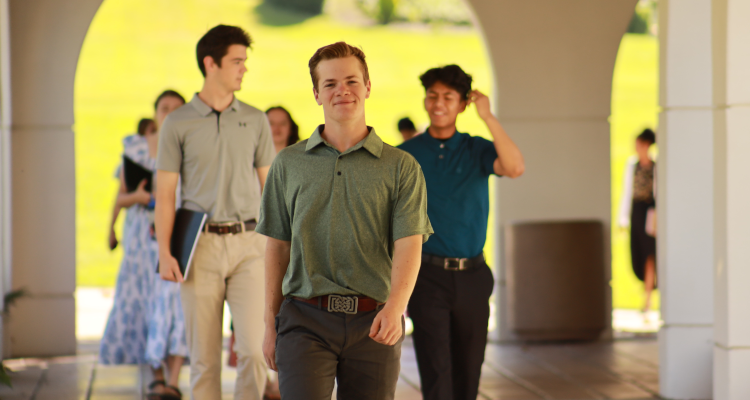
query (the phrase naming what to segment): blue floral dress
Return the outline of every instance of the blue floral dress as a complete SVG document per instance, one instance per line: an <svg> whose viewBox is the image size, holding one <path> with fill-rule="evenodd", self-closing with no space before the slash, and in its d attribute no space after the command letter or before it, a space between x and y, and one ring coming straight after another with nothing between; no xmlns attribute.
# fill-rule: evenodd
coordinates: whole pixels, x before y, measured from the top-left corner
<svg viewBox="0 0 750 400"><path fill-rule="evenodd" d="M153 210L137 203L127 210L122 242L124 254L117 280L114 302L100 345L99 360L100 364L148 364L155 368L161 367L161 361L169 355L187 356L184 321L179 292L179 284L161 280L156 272L156 267L158 260L158 245L151 235L151 226L154 217ZM149 156L147 140L140 135L132 135L123 139L124 155L148 169L155 171L155 160Z"/></svg>

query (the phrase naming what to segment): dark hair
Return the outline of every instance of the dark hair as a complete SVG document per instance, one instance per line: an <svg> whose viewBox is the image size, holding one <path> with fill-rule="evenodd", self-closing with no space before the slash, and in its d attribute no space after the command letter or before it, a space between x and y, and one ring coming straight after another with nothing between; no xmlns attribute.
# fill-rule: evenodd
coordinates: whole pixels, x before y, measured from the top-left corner
<svg viewBox="0 0 750 400"><path fill-rule="evenodd" d="M364 53L359 47L352 46L342 41L319 48L310 59L308 64L314 89L317 90L317 88L319 77L317 71L317 67L320 62L324 60L343 58L354 56L360 61L365 85L369 80L369 73Z"/></svg>
<svg viewBox="0 0 750 400"><path fill-rule="evenodd" d="M206 76L204 61L205 56L210 56L219 67L221 67L221 60L227 54L229 46L237 44L250 48L252 41L248 33L239 27L223 25L218 25L209 31L198 41L196 51L199 68L203 76Z"/></svg>
<svg viewBox="0 0 750 400"><path fill-rule="evenodd" d="M411 130L416 131L416 127L412 121L409 117L404 117L398 121L398 129L399 131L406 130Z"/></svg>
<svg viewBox="0 0 750 400"><path fill-rule="evenodd" d="M291 116L288 110L281 106L274 106L266 110L266 114L273 110L280 110L284 112L287 116L290 124L290 134L287 140L287 146L297 143L299 140L299 128Z"/></svg>
<svg viewBox="0 0 750 400"><path fill-rule="evenodd" d="M158 107L159 102L164 98L169 97L173 97L178 99L182 101L183 104L187 103L186 102L184 98L184 97L174 90L169 89L164 91L157 97L157 98L154 104L154 109L155 111Z"/></svg>
<svg viewBox="0 0 750 400"><path fill-rule="evenodd" d="M641 141L646 142L650 145L656 143L656 137L654 131L649 128L645 128L641 134L637 136L636 140L640 140Z"/></svg>
<svg viewBox="0 0 750 400"><path fill-rule="evenodd" d="M139 121L137 129L138 136L139 135L143 137L150 126L155 126L155 122L153 119L147 118L143 118Z"/></svg>
<svg viewBox="0 0 750 400"><path fill-rule="evenodd" d="M449 65L441 67L432 68L420 76L421 83L426 91L438 81L456 90L461 96L463 100L467 100L470 92L471 92L472 76L466 73L457 65Z"/></svg>

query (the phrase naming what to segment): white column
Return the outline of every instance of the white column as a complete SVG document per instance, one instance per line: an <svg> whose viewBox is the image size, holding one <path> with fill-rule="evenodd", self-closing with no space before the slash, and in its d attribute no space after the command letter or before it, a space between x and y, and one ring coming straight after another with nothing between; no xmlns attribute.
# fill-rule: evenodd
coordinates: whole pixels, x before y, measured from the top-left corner
<svg viewBox="0 0 750 400"><path fill-rule="evenodd" d="M495 256L498 307L499 339L510 340L515 338L505 322L507 312L502 250L503 226L513 220L545 221L567 219L595 219L605 224L606 278L602 285L608 285L611 276L610 249L611 192L610 185L610 126L612 75L619 44L633 13L636 0L603 1L599 0L574 0L566 1L470 0L481 26L494 69L498 100L495 109L500 120L526 157L525 175L517 180L501 179L496 186L495 225L496 233ZM606 314L601 317L611 321L611 289L607 286Z"/></svg>
<svg viewBox="0 0 750 400"><path fill-rule="evenodd" d="M4 294L9 291L9 287L11 268L11 191L10 128L11 124L10 91L9 10L7 0L0 0L0 310L4 307ZM5 351L9 350L5 344L4 326L2 318L0 318L0 360L5 358Z"/></svg>
<svg viewBox="0 0 750 400"><path fill-rule="evenodd" d="M76 350L74 297L76 257L75 240L75 172L73 94L76 67L82 43L91 21L102 0L13 0L9 2L10 16L10 50L12 117L12 215L13 250L12 288L27 288L31 296L20 299L13 308L8 331L12 341L11 355L15 357L63 355L74 354Z"/></svg>
<svg viewBox="0 0 750 400"><path fill-rule="evenodd" d="M660 388L662 396L673 399L709 399L712 394L713 287L712 279L713 239L713 154L712 137L713 125L711 43L711 0L660 0L660 104L662 108L657 142L660 150L657 166L657 204L659 228L657 244L658 283L661 291L663 327L659 333L660 365Z"/></svg>
<svg viewBox="0 0 750 400"><path fill-rule="evenodd" d="M750 209L750 105L750 23L750 0L714 0L714 64L716 71L714 83L715 121L715 231L715 305L716 325L714 337L714 399L719 400L742 400L750 398Z"/></svg>

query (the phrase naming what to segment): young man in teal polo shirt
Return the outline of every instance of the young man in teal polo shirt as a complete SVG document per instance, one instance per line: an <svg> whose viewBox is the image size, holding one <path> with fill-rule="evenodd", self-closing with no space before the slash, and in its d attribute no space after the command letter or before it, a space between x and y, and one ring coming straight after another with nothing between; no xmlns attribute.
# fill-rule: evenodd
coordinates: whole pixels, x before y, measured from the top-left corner
<svg viewBox="0 0 750 400"><path fill-rule="evenodd" d="M268 237L266 252L266 330L263 348L268 366L278 370L281 395L286 400L330 400L335 381L338 385L338 399L377 400L393 399L400 367L400 353L403 336L403 316L418 273L422 243L433 233L428 219L425 183L419 164L407 153L383 143L373 128L366 125L364 105L371 87L364 53L358 48L339 42L318 49L309 62L315 99L323 108L325 124L319 126L310 138L281 151L270 168L261 206L260 220L256 231Z"/></svg>
<svg viewBox="0 0 750 400"><path fill-rule="evenodd" d="M485 262L482 251L485 243L489 210L488 178L491 174L515 178L524 172L524 162L521 153L491 112L488 97L471 88L472 77L455 64L429 70L420 77L426 92L424 106L430 118L430 125L425 133L403 143L398 147L413 155L422 167L427 185L428 199L428 214L435 233L423 247L422 264L408 310L414 324L413 338L420 374L424 400L451 400L476 399L486 343L489 312L488 301L494 286L492 273ZM456 131L456 119L472 102L492 135L493 142Z"/></svg>

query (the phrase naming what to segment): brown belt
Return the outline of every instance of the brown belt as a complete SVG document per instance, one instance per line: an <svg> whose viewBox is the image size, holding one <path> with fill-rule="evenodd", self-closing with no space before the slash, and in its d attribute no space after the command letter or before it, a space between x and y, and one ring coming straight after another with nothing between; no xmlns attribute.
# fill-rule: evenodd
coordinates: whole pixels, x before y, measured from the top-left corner
<svg viewBox="0 0 750 400"><path fill-rule="evenodd" d="M220 235L229 234L236 234L248 231L254 231L257 225L256 219L252 219L244 222L212 223L207 223L205 226L205 231L211 233L215 233Z"/></svg>
<svg viewBox="0 0 750 400"><path fill-rule="evenodd" d="M375 300L366 296L344 295L324 295L307 299L296 297L291 298L295 300L317 306L319 309L326 310L330 312L341 312L349 314L354 314L358 312L367 312L376 310L385 303L379 303Z"/></svg>

